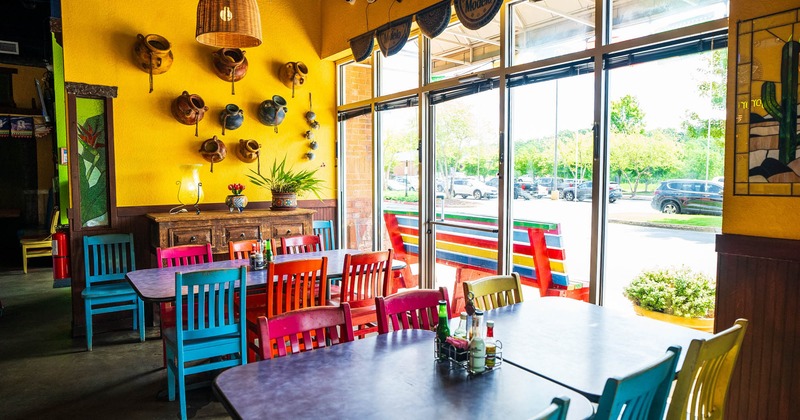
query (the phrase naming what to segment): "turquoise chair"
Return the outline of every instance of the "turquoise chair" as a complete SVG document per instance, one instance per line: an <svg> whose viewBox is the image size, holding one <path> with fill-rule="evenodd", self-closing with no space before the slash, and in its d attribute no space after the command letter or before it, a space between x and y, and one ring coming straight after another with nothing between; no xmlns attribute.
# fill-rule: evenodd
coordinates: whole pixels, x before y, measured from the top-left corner
<svg viewBox="0 0 800 420"><path fill-rule="evenodd" d="M555 397L547 408L532 418L531 420L564 420L566 417L570 401L569 397Z"/></svg>
<svg viewBox="0 0 800 420"><path fill-rule="evenodd" d="M133 239L133 234L104 234L106 235L87 236L83 237L86 287L82 292L85 310L87 350L92 351L93 325L93 315L114 312L133 311L133 329L139 331L140 341L145 341L144 314L144 304L125 277L128 272L135 270L135 259Z"/></svg>
<svg viewBox="0 0 800 420"><path fill-rule="evenodd" d="M246 314L246 299L240 299L238 291L241 284L246 284L247 267L176 273L175 285L176 295L176 308L183 304L182 289L187 288L185 311L176 310L176 326L165 329L166 354L168 377L168 395L170 402L175 400L175 383L177 377L181 419L186 419L186 376L193 374L246 364L246 350L245 317L234 318L234 307L238 304L238 314Z"/></svg>
<svg viewBox="0 0 800 420"><path fill-rule="evenodd" d="M336 249L336 242L334 237L333 226L333 220L313 220L313 234L319 236L321 240L322 244L323 250L329 250Z"/></svg>
<svg viewBox="0 0 800 420"><path fill-rule="evenodd" d="M681 350L680 346L672 346L657 362L623 378L608 378L599 402L594 420L626 419L637 420L663 420L667 401L675 374L677 364Z"/></svg>

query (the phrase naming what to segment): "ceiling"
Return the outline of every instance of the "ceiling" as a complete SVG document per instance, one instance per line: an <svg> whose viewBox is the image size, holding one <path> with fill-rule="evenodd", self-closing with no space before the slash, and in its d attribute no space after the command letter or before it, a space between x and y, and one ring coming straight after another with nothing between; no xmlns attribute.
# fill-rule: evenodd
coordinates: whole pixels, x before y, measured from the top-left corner
<svg viewBox="0 0 800 420"><path fill-rule="evenodd" d="M45 60L50 61L52 54L49 20L50 16L50 0L0 0L0 16L4 17L0 28L0 41L10 41L19 43L19 55L0 53L0 64L45 67Z"/></svg>

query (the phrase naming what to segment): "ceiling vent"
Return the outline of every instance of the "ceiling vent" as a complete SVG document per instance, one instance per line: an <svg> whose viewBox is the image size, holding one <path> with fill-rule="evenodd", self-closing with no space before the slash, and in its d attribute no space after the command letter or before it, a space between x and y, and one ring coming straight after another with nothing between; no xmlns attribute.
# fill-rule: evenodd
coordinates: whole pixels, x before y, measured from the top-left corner
<svg viewBox="0 0 800 420"><path fill-rule="evenodd" d="M19 55L19 43L17 42L0 40L0 53L4 54L8 54Z"/></svg>

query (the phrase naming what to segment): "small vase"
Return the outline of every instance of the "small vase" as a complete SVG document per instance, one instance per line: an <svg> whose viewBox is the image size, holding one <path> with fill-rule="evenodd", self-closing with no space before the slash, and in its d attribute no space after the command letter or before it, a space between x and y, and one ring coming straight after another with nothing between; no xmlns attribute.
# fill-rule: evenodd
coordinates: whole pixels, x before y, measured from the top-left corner
<svg viewBox="0 0 800 420"><path fill-rule="evenodd" d="M297 208L297 197L296 193L286 193L272 192L272 203L271 210L293 210Z"/></svg>
<svg viewBox="0 0 800 420"><path fill-rule="evenodd" d="M239 194L241 195L230 195L226 196L225 203L228 207L230 212L234 212L232 211L237 210L242 213L248 202L247 196Z"/></svg>

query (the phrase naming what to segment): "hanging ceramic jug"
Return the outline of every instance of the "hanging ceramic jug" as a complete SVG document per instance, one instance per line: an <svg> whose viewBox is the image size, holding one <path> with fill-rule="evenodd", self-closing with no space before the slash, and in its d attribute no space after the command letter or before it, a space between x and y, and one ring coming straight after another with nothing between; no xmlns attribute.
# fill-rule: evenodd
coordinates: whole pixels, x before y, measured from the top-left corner
<svg viewBox="0 0 800 420"><path fill-rule="evenodd" d="M257 141L253 139L241 139L238 146L237 151L239 157L242 161L247 163L251 163L255 161L259 158L261 145Z"/></svg>
<svg viewBox="0 0 800 420"><path fill-rule="evenodd" d="M213 53L214 72L223 80L231 82L232 95L235 95L234 83L240 80L246 75L248 67L248 62L245 56L245 51L238 48L223 48Z"/></svg>
<svg viewBox="0 0 800 420"><path fill-rule="evenodd" d="M294 96L295 88L299 88L305 83L308 72L307 66L303 62L297 61L299 62L288 62L281 67L279 76L281 81L288 87L292 88L292 99Z"/></svg>
<svg viewBox="0 0 800 420"><path fill-rule="evenodd" d="M176 98L172 103L171 109L174 117L183 124L196 126L195 136L198 136L197 124L203 119L205 113L208 109L203 100L199 95L194 94L190 94L186 91L183 91L182 95Z"/></svg>
<svg viewBox="0 0 800 420"><path fill-rule="evenodd" d="M171 44L167 39L159 35L153 34L145 35L137 34L137 42L134 49L135 59L139 67L150 75L150 92L153 92L153 81L152 76L155 74L161 74L169 70L173 61L173 55L171 51Z"/></svg>
<svg viewBox="0 0 800 420"><path fill-rule="evenodd" d="M225 135L225 129L232 130L238 129L243 123L243 110L234 104L228 104L225 108L220 114L220 121L223 127L222 131L222 135Z"/></svg>
<svg viewBox="0 0 800 420"><path fill-rule="evenodd" d="M203 158L212 163L210 171L213 173L213 167L214 163L220 162L225 159L227 152L227 148L223 142L214 135L211 139L207 139L202 143L199 151Z"/></svg>
<svg viewBox="0 0 800 420"><path fill-rule="evenodd" d="M271 100L264 100L259 107L258 113L258 117L261 122L266 125L275 127L275 132L278 132L277 126L284 120L288 108L286 107L287 103L285 99L278 95L274 95Z"/></svg>

